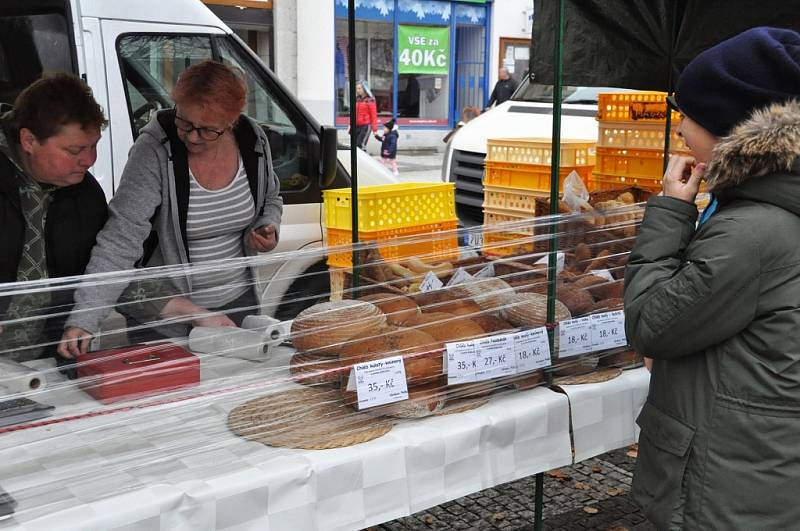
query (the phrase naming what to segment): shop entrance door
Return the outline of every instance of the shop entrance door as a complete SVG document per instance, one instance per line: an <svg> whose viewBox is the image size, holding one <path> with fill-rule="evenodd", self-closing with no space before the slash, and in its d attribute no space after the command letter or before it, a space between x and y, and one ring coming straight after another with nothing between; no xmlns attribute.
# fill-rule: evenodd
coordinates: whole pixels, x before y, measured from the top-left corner
<svg viewBox="0 0 800 531"><path fill-rule="evenodd" d="M451 113L457 123L461 118L461 114L465 106L473 106L481 111L486 103L485 68L487 51L486 47L485 28L481 26L458 25L456 29L456 72L457 78L455 103Z"/></svg>

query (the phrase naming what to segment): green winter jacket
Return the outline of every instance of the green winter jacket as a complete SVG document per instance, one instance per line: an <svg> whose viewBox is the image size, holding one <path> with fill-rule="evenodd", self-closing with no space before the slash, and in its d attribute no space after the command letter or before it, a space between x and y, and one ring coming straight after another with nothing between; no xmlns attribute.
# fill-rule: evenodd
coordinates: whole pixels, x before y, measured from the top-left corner
<svg viewBox="0 0 800 531"><path fill-rule="evenodd" d="M626 333L635 350L655 359L647 401L637 421L641 429L639 452L633 483L633 496L658 529L724 530L787 530L800 528L800 331L800 103L791 102L759 111L717 144L707 174L709 185L721 201L718 212L696 230L697 209L691 204L670 197L651 197L625 276Z"/></svg>

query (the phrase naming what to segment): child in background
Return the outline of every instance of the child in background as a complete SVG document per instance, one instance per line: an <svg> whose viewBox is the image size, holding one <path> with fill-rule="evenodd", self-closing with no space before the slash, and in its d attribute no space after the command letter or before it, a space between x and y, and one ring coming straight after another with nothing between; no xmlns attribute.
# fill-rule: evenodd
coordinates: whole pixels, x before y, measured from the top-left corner
<svg viewBox="0 0 800 531"><path fill-rule="evenodd" d="M381 156L383 164L388 167L391 167L393 175L399 175L396 158L397 148L397 142L399 137L398 128L393 118L384 124L384 133L382 137L376 134L375 136L377 140L381 141Z"/></svg>

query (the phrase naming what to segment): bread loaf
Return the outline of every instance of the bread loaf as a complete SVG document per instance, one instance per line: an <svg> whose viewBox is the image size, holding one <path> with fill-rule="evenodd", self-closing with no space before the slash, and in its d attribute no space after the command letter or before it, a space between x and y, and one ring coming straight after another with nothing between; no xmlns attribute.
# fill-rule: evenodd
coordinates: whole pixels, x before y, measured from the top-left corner
<svg viewBox="0 0 800 531"><path fill-rule="evenodd" d="M408 387L409 399L366 409L364 411L372 415L379 415L400 418L423 418L434 414L443 409L447 400L446 388L443 379L421 385ZM342 385L342 399L346 404L357 408L357 392L347 390L346 385Z"/></svg>
<svg viewBox="0 0 800 531"><path fill-rule="evenodd" d="M619 281L611 282L607 281L603 284L599 284L589 287L588 290L596 301L613 298L616 299L620 299L624 297L624 280L617 280Z"/></svg>
<svg viewBox="0 0 800 531"><path fill-rule="evenodd" d="M613 352L606 354L600 356L598 364L603 367L607 367L628 368L640 365L643 361L643 357L632 349L625 349L625 350Z"/></svg>
<svg viewBox="0 0 800 531"><path fill-rule="evenodd" d="M387 323L391 325L398 325L403 324L406 320L419 314L420 310L417 304L410 298L406 296L387 293L376 293L360 297L359 300L369 302L375 305L386 315Z"/></svg>
<svg viewBox="0 0 800 531"><path fill-rule="evenodd" d="M570 285L564 285L557 293L557 299L565 305L572 316L579 316L589 312L594 308L595 301L591 294L586 289L577 288Z"/></svg>
<svg viewBox="0 0 800 531"><path fill-rule="evenodd" d="M292 323L291 331L292 341L297 351L318 354L328 354L335 355L341 347L342 343L361 333L377 331L386 321L385 315L375 306L368 302L348 300L322 303L308 308L299 314Z"/></svg>
<svg viewBox="0 0 800 531"><path fill-rule="evenodd" d="M590 272L586 274L581 276L574 280L573 287L578 288L587 288L595 285L607 283L608 279L604 277L592 274Z"/></svg>
<svg viewBox="0 0 800 531"><path fill-rule="evenodd" d="M512 297L507 308L503 310L502 316L512 324L516 326L538 327L543 326L547 323L547 296L535 293L518 293ZM565 305L556 299L555 304L555 322L566 320L571 318L571 314Z"/></svg>
<svg viewBox="0 0 800 531"><path fill-rule="evenodd" d="M485 332L483 328L469 318L445 313L426 313L408 320L404 325L424 332L441 342L449 342L474 338L484 336Z"/></svg>
<svg viewBox="0 0 800 531"><path fill-rule="evenodd" d="M482 311L479 305L471 300L465 299L467 300L455 300L447 301L423 307L421 309L423 313L448 313L458 315L469 316L473 314L478 314Z"/></svg>
<svg viewBox="0 0 800 531"><path fill-rule="evenodd" d="M543 370L538 370L531 372L518 375L510 378L510 384L514 389L525 390L536 388L544 384L545 380Z"/></svg>
<svg viewBox="0 0 800 531"><path fill-rule="evenodd" d="M595 354L583 354L585 355L571 357L558 360L553 364L554 374L557 376L570 376L586 374L595 370L598 365L598 356Z"/></svg>
<svg viewBox="0 0 800 531"><path fill-rule="evenodd" d="M507 305L508 300L515 292L513 288L503 280L498 278L490 277L491 278L477 279L454 286L451 289L455 296L464 299L469 299L473 301L483 310L489 311L498 310Z"/></svg>
<svg viewBox="0 0 800 531"><path fill-rule="evenodd" d="M338 357L321 356L312 354L298 353L292 356L289 366L290 374L296 377L295 381L304 385L320 385L338 387L340 383L341 377L344 371L342 363Z"/></svg>
<svg viewBox="0 0 800 531"><path fill-rule="evenodd" d="M477 324L488 334L506 331L511 331L515 328L507 321L494 315L486 314L477 314L469 318Z"/></svg>

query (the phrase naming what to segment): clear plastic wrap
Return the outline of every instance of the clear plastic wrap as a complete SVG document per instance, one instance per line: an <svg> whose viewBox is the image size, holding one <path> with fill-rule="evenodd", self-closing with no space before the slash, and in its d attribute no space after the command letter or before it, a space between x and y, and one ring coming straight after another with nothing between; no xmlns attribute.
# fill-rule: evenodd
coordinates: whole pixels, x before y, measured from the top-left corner
<svg viewBox="0 0 800 531"><path fill-rule="evenodd" d="M222 262L154 268L0 286L0 384L6 405L0 415L0 484L17 502L13 524L29 528L227 529L242 523L269 522L271 529L336 529L319 519L339 519L342 528L371 524L524 475L571 462L568 412L562 395L549 391L552 385L606 381L642 361L625 343L622 295L624 269L642 217L644 192L622 190L591 195L593 210L368 243L257 256ZM227 310L241 326L208 327L217 313L164 314L165 303L194 294L178 292L173 279L241 268L250 270L251 302ZM103 326L93 336L90 352L72 360L52 356L70 310L103 315ZM126 288L118 301L72 309L73 293L89 286ZM355 254L356 267L315 267L299 276L290 265L297 262L323 264L330 255ZM557 257L555 320L547 321L548 253ZM387 246L430 251L386 261L381 253ZM50 301L36 311L13 318L9 309L26 301ZM433 475L440 468L445 479L442 492L425 494ZM355 502L348 497L378 484L384 492ZM431 239L483 244L430 246ZM345 515L351 502L361 507L352 521ZM277 296L269 287L274 282L290 288ZM317 513L307 514L309 503L317 504Z"/></svg>

